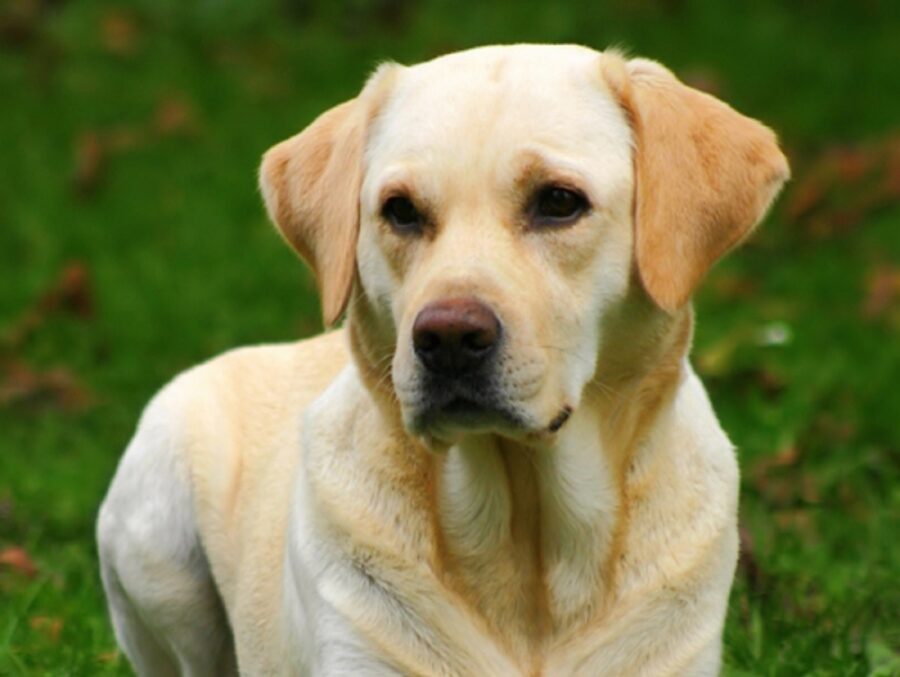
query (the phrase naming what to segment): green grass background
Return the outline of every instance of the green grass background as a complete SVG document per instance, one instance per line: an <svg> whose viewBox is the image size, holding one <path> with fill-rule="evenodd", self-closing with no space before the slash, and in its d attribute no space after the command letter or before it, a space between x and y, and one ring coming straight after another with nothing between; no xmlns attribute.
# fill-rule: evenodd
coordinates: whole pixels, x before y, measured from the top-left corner
<svg viewBox="0 0 900 677"><path fill-rule="evenodd" d="M0 6L0 551L21 546L37 567L35 576L0 563L0 674L49 675L129 674L127 662L116 652L98 580L92 525L99 502L145 401L177 371L235 345L290 340L320 328L313 282L266 222L254 182L258 158L267 147L298 130L324 109L353 95L375 63L389 58L408 63L484 43L530 41L617 45L660 60L778 131L793 163L795 179L755 239L715 270L697 300L698 328L693 355L722 420L738 447L743 474L741 517L746 548L732 596L725 638L726 675L900 675L900 281L900 208L897 201L900 111L900 3L889 1L703 2L692 0L466 2L393 0L132 0L9 0ZM46 298L62 271L74 263L87 279L54 307ZM22 370L53 376L42 388L23 382ZM801 189L812 195L813 209L799 209ZM882 184L895 187L879 199L867 198Z"/></svg>

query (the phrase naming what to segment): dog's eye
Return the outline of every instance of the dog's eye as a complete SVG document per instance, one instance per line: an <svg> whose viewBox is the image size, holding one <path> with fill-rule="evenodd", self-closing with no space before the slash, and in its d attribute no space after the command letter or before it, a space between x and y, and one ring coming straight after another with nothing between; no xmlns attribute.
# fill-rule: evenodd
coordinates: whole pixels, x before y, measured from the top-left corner
<svg viewBox="0 0 900 677"><path fill-rule="evenodd" d="M589 206L586 198L581 194L572 190L551 184L540 189L535 198L533 210L534 217L539 225L566 225L573 222L588 210Z"/></svg>
<svg viewBox="0 0 900 677"><path fill-rule="evenodd" d="M422 217L408 197L399 196L395 196L388 199L384 204L382 208L382 216L392 225L395 230L404 233L416 232L421 228L422 222Z"/></svg>

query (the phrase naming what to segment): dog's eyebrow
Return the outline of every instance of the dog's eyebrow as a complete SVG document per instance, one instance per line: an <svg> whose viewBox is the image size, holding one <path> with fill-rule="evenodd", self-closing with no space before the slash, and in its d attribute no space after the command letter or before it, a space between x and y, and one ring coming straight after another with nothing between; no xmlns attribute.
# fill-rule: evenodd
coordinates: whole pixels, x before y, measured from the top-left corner
<svg viewBox="0 0 900 677"><path fill-rule="evenodd" d="M516 180L516 184L526 190L532 189L538 185L548 183L558 183L585 191L589 183L586 177L581 170L568 161L548 154L544 151L531 147L525 147L519 154L517 161L519 168Z"/></svg>
<svg viewBox="0 0 900 677"><path fill-rule="evenodd" d="M416 192L412 187L410 183L404 180L395 179L387 182L379 189L378 196L378 203L382 204L389 198L397 196L403 196L414 197Z"/></svg>

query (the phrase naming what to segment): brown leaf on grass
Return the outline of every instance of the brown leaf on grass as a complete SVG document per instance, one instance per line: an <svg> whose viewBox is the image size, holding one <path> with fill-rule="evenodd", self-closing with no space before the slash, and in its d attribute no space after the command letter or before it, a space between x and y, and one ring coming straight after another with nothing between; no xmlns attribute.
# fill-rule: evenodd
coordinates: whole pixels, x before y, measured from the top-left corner
<svg viewBox="0 0 900 677"><path fill-rule="evenodd" d="M797 503L802 497L803 474L797 467L801 457L800 449L793 445L788 445L775 454L761 458L749 467L746 476L750 484L767 504L776 508L787 508Z"/></svg>
<svg viewBox="0 0 900 677"><path fill-rule="evenodd" d="M21 361L10 361L0 367L0 407L14 406L35 409L45 409L49 408L72 412L84 410L92 403L93 397L84 386L80 384L73 374L64 368L58 368L43 372L36 371Z"/></svg>
<svg viewBox="0 0 900 677"><path fill-rule="evenodd" d="M894 133L885 138L865 144L832 146L824 149L808 166L799 168L795 183L786 202L785 211L788 219L801 225L806 233L817 239L847 232L862 223L872 214L900 201L900 135Z"/></svg>
<svg viewBox="0 0 900 677"><path fill-rule="evenodd" d="M710 280L713 292L720 298L728 300L737 300L751 298L756 294L759 285L757 281L747 276L724 272L720 272Z"/></svg>
<svg viewBox="0 0 900 677"><path fill-rule="evenodd" d="M100 653L96 657L99 662L106 664L116 662L120 659L121 655L118 650L113 650Z"/></svg>
<svg viewBox="0 0 900 677"><path fill-rule="evenodd" d="M775 454L764 457L755 463L752 468L753 475L765 475L769 473L774 469L795 466L800 459L801 455L799 449L793 445L787 445Z"/></svg>
<svg viewBox="0 0 900 677"><path fill-rule="evenodd" d="M792 532L804 538L809 542L814 542L818 540L818 533L812 511L807 508L793 508L778 510L773 513L773 518L775 523L780 529Z"/></svg>
<svg viewBox="0 0 900 677"><path fill-rule="evenodd" d="M783 524L794 523L798 524L809 516L797 516L806 507L819 503L821 498L819 484L815 476L806 470L802 462L803 454L798 446L788 445L775 454L759 460L748 469L747 478L752 486L769 506L784 513Z"/></svg>
<svg viewBox="0 0 900 677"><path fill-rule="evenodd" d="M11 546L0 550L0 566L11 569L30 578L34 578L37 574L37 568L25 549L17 546Z"/></svg>
<svg viewBox="0 0 900 677"><path fill-rule="evenodd" d="M881 266L870 272L865 286L866 290L862 308L862 313L865 318L870 319L880 317L890 310L900 305L900 268Z"/></svg>
<svg viewBox="0 0 900 677"><path fill-rule="evenodd" d="M824 179L814 175L805 177L798 182L791 192L790 198L787 202L786 209L787 217L794 221L802 219L821 205L825 199L827 187Z"/></svg>
<svg viewBox="0 0 900 677"><path fill-rule="evenodd" d="M170 94L160 99L149 118L138 122L122 124L99 130L86 130L77 135L73 145L73 171L71 179L72 188L79 197L88 198L100 189L112 163L119 154L144 147L162 138L173 137L188 137L196 134L199 128L195 109L189 100L182 96Z"/></svg>
<svg viewBox="0 0 900 677"><path fill-rule="evenodd" d="M755 594L762 593L766 585L766 578L758 560L755 541L749 529L745 525L739 524L739 553L738 568L746 580L751 592Z"/></svg>
<svg viewBox="0 0 900 677"><path fill-rule="evenodd" d="M107 51L117 56L129 56L135 53L139 35L137 22L134 16L119 9L114 9L106 12L101 19L100 30L102 44Z"/></svg>
<svg viewBox="0 0 900 677"><path fill-rule="evenodd" d="M127 125L118 125L118 126L105 130L103 134L103 146L107 150L109 155L125 152L137 148L146 143L147 134L144 128Z"/></svg>
<svg viewBox="0 0 900 677"><path fill-rule="evenodd" d="M156 131L160 136L172 136L192 133L195 128L195 115L191 106L182 98L175 96L169 96L160 101L155 111L153 124Z"/></svg>
<svg viewBox="0 0 900 677"><path fill-rule="evenodd" d="M73 261L66 264L54 284L42 297L39 305L46 313L58 310L69 312L81 318L87 319L92 317L94 313L94 298L89 270L83 262Z"/></svg>
<svg viewBox="0 0 900 677"><path fill-rule="evenodd" d="M34 616L29 619L29 625L32 629L40 632L46 636L50 641L55 643L58 641L64 624L62 619L58 617L42 616Z"/></svg>
<svg viewBox="0 0 900 677"><path fill-rule="evenodd" d="M836 176L839 181L846 183L853 183L862 180L878 161L877 151L873 149L867 149L855 147L835 148L830 159L834 166Z"/></svg>
<svg viewBox="0 0 900 677"><path fill-rule="evenodd" d="M93 289L89 269L82 261L70 261L63 268L52 284L42 293L38 299L13 325L6 333L1 344L10 350L18 349L47 319L51 315L57 312L70 313L81 319L88 319L93 317L95 309Z"/></svg>
<svg viewBox="0 0 900 677"><path fill-rule="evenodd" d="M833 414L825 410L815 418L810 430L815 439L840 442L846 442L852 440L857 432L857 428L855 424L845 418Z"/></svg>
<svg viewBox="0 0 900 677"><path fill-rule="evenodd" d="M38 25L43 3L39 0L11 0L3 4L0 10L0 42L10 45L25 45L32 41L38 33Z"/></svg>
<svg viewBox="0 0 900 677"><path fill-rule="evenodd" d="M761 367L755 374L757 384L762 391L767 397L772 398L776 397L784 392L788 384L786 378L779 372L769 368Z"/></svg>
<svg viewBox="0 0 900 677"><path fill-rule="evenodd" d="M99 134L93 131L85 131L76 139L74 153L74 171L72 177L72 185L77 193L84 196L94 193L100 185L106 165L106 152Z"/></svg>

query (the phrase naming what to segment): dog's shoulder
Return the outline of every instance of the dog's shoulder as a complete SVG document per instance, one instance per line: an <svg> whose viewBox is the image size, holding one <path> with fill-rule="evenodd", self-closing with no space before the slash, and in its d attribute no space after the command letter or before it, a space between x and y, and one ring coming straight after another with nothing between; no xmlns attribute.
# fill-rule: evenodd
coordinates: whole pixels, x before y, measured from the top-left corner
<svg viewBox="0 0 900 677"><path fill-rule="evenodd" d="M256 346L234 349L181 373L165 386L146 407L132 444L151 463L154 456L172 457L185 469L193 496L196 518L211 560L216 560L217 551L232 552L231 546L218 541L249 528L256 517L252 507L265 492L289 491L289 486L280 479L291 477L301 451L300 438L304 411L350 362L344 332L340 331L293 343Z"/></svg>
<svg viewBox="0 0 900 677"><path fill-rule="evenodd" d="M145 410L138 428L139 433L146 428L165 428L168 435L177 435L183 443L203 442L196 437L228 435L236 442L249 435L257 439L266 429L280 426L286 418L297 420L303 408L324 390L350 360L342 330L293 343L261 345L231 350L179 374L156 395Z"/></svg>

